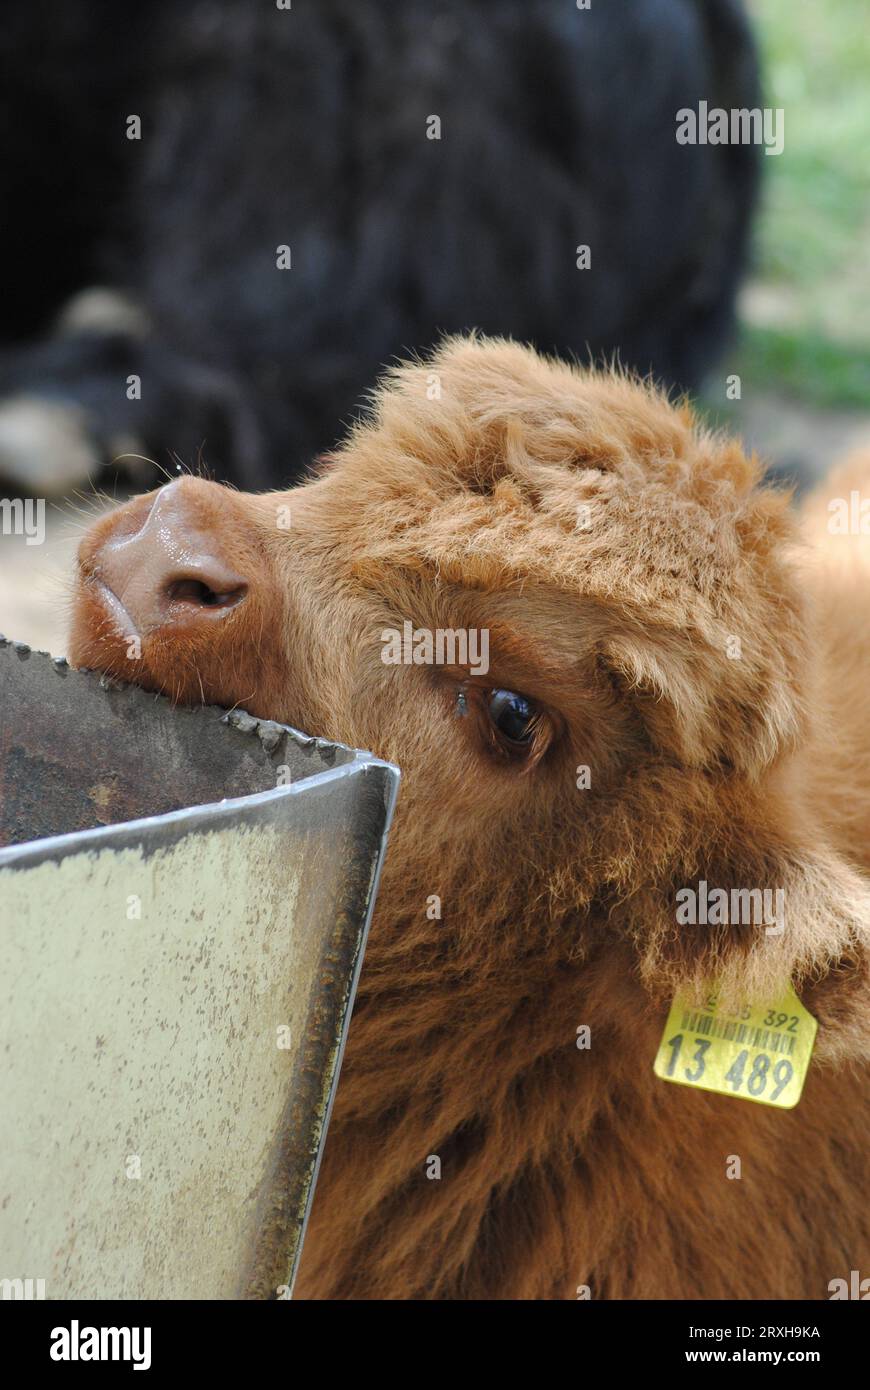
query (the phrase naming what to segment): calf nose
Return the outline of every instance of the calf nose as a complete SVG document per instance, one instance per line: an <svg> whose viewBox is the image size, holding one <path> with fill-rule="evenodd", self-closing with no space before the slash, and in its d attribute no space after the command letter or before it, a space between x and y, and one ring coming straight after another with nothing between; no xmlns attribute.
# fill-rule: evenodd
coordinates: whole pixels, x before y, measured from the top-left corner
<svg viewBox="0 0 870 1390"><path fill-rule="evenodd" d="M139 526L140 513L134 512L131 526L109 534L95 558L92 577L102 586L107 604L125 631L132 627L141 634L165 627L185 627L219 619L245 599L248 588L246 580L237 574L222 555L219 535L214 525L213 506L208 506L201 490L215 486L192 479L180 479L159 489Z"/></svg>

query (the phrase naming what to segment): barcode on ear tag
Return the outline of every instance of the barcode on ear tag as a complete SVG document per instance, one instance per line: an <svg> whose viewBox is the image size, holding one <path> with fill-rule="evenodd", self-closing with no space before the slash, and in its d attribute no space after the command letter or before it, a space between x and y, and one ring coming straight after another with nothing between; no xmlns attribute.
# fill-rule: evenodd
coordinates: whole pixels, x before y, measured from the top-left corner
<svg viewBox="0 0 870 1390"><path fill-rule="evenodd" d="M655 1074L663 1080L784 1109L793 1108L800 1099L814 1044L817 1020L805 1009L791 989L776 1004L722 1008L715 992L699 1003L678 995L673 1001L654 1063Z"/></svg>

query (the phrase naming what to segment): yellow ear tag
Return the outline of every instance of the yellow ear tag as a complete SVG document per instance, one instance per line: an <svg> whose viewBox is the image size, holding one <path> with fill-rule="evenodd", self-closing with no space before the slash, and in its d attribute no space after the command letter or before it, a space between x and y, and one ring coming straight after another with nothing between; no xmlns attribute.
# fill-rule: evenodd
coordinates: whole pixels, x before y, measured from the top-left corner
<svg viewBox="0 0 870 1390"><path fill-rule="evenodd" d="M655 1074L663 1080L786 1109L793 1108L800 1099L815 1040L817 1023L790 988L774 1005L720 1007L716 992L697 1004L678 994L673 1001L654 1063Z"/></svg>

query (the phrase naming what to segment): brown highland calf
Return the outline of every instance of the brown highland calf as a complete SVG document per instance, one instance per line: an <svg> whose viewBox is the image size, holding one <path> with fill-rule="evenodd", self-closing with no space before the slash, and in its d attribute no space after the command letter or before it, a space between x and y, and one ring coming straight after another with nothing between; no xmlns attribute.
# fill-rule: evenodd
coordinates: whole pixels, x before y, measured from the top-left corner
<svg viewBox="0 0 870 1390"><path fill-rule="evenodd" d="M868 1058L870 1054L870 539L857 524L829 529L829 501L870 489L870 459L852 461L797 517L787 496L763 486L758 465L644 384L547 361L514 343L448 340L430 360L390 371L368 418L301 489L253 496L186 476L98 521L82 542L71 651L76 664L105 669L183 701L236 705L398 762L404 777L296 1292L306 1298L720 1298L828 1298L831 1280L870 1273ZM791 983L820 1026L801 1101L788 1111L659 1080L652 1067L674 991L697 997L715 981L730 1001L771 1002ZM782 890L784 930L773 934L757 923L679 925L676 895L702 881L727 889ZM407 635L468 634L476 657L434 642L431 661L407 663ZM141 636L141 658L129 659L131 633Z"/></svg>

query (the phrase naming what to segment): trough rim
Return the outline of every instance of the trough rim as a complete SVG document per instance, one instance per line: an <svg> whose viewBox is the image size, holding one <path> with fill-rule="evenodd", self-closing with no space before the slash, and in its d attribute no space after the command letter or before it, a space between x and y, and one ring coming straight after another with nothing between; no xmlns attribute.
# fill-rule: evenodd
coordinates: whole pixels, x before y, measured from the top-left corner
<svg viewBox="0 0 870 1390"><path fill-rule="evenodd" d="M256 738L286 736L302 751L345 755L339 765L322 769L287 784L238 797L191 804L172 811L0 846L0 868L29 867L78 849L99 851L103 847L135 848L141 844L144 833L186 822L193 828L204 828L204 823L218 823L226 817L284 796L297 794L308 787L320 787L346 776L354 776L381 769L385 779L385 826L389 832L402 773L398 766L365 750L306 733L280 721L262 719L236 707L229 711L218 705L172 705L172 713L183 718L185 711L212 712L220 721ZM0 634L0 647L47 659L59 670L84 679L102 690L130 690L171 707L168 697L89 669L72 667L66 659Z"/></svg>

